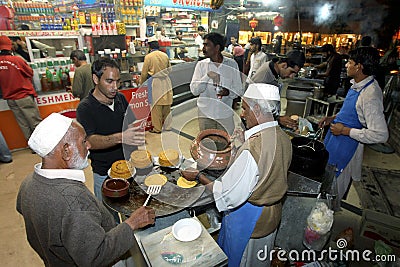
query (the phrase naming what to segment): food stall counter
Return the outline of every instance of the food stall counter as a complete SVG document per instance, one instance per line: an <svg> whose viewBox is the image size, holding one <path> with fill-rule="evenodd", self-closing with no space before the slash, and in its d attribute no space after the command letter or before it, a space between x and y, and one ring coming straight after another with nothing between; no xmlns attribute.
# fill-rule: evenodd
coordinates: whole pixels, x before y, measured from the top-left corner
<svg viewBox="0 0 400 267"><path fill-rule="evenodd" d="M60 91L60 92L41 94L35 99L38 106L41 117L44 118L54 112L60 113L69 117L75 117L75 110L79 103L79 99L74 97L70 92L64 92ZM0 98L0 129L5 139L10 150L18 149L27 147L27 143L21 130L12 112L9 108L6 100Z"/></svg>
<svg viewBox="0 0 400 267"><path fill-rule="evenodd" d="M45 118L52 113L56 112L72 118L76 118L76 109L79 103L79 99L74 97L70 92L61 91L40 93L36 99L35 99L38 106L41 117ZM6 100L0 98L0 130L2 133L10 150L25 148L27 147L27 142L12 112L9 108ZM129 88L120 90L120 92L124 94L130 104L137 119L141 119L147 117L146 126L147 129L151 128L150 107L147 101L147 87L141 87L139 88Z"/></svg>

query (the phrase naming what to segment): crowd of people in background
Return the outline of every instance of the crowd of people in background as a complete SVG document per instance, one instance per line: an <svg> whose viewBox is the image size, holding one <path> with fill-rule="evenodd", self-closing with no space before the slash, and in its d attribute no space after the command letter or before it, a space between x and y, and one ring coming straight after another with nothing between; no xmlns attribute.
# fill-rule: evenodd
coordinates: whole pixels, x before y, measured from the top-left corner
<svg viewBox="0 0 400 267"><path fill-rule="evenodd" d="M35 99L37 95L32 84L32 70L24 60L26 49L20 39L11 40L7 37L0 36L0 85L3 96L13 113L31 149L42 158L42 163L35 166L33 175L27 178L22 185L17 200L17 210L23 215L30 243L46 264L79 264L114 263L120 260L132 242L133 230L154 223L155 215L152 209L142 207L122 223L114 213L115 221L102 204L101 187L113 162L129 157L132 151L145 144L145 130L137 121L124 95L118 91L120 84L120 66L111 58L101 58L88 65L84 52L77 49L69 55L77 68L71 90L73 95L80 98L76 121L57 114L52 114L42 121ZM296 129L299 122L279 112L283 79L295 77L306 62L306 56L300 47L295 47L286 53L281 53L282 38L277 38L272 56L264 52L261 37L252 37L244 47L238 43L238 36L232 36L228 45L225 35L215 32L208 32L200 25L195 42L199 47L199 55L190 84L191 93L197 97L199 130L216 129L225 131L230 135L238 135L243 144L226 173L216 182L210 181L201 170L184 176L190 180L196 180L212 189L219 211L230 211L229 216L223 216L222 226L218 242L232 263L243 266L258 266L256 254L267 243L272 247L281 217L281 204L287 188L286 177L292 154L290 139L281 128ZM379 65L379 53L371 44L371 38L363 38L359 47L348 52L346 71L353 84L338 115L321 119L319 127L329 127L325 142L330 155L329 162L337 166L337 176L340 199L344 197L351 180L360 178L363 144L385 142L389 136L383 112L382 91L376 76ZM151 132L157 134L171 129L170 117L173 94L171 81L168 76L171 65L167 54L159 50L159 40L169 40L161 26L148 40L149 52L145 57L140 82L147 85L153 128ZM343 58L331 43L320 47L326 61L314 67L322 70L318 77L323 78L327 97L337 94L343 65ZM90 157L94 180L94 198L83 183L84 176L82 171L87 165ZM234 120L234 108L242 99L243 128L238 128ZM4 150L4 140L0 131L0 162L11 162L9 150ZM176 31L176 43L183 45L174 51L179 58L186 56L181 31ZM44 200L38 193L38 183L45 184L50 197ZM55 218L55 224L51 225L39 219L41 215ZM243 241L232 238L239 234L245 235ZM248 223L235 224L235 217ZM110 251L105 248L110 245L119 249ZM75 227L65 227L69 222ZM88 247L83 241L91 241ZM94 229L90 233L84 229ZM55 254L52 249L60 251Z"/></svg>

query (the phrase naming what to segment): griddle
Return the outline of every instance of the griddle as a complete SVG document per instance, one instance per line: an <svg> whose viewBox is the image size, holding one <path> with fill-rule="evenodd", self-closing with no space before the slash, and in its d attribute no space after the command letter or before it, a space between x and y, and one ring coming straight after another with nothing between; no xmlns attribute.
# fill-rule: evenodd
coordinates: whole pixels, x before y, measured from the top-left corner
<svg viewBox="0 0 400 267"><path fill-rule="evenodd" d="M157 173L163 174L167 177L168 181L162 188L160 193L152 197L148 205L147 206L152 207L156 213L156 217L166 216L177 212L189 207L196 206L196 202L200 199L205 190L204 185L198 185L192 188L181 188L176 185L176 181L180 176L179 170L175 168L167 169L169 168L164 168L154 167L150 173L146 175L136 175L129 188L129 196L118 198L111 198L103 196L103 201L108 207L125 215L130 215L135 210L142 206L147 197L146 191L147 187L144 183L145 178L150 175Z"/></svg>

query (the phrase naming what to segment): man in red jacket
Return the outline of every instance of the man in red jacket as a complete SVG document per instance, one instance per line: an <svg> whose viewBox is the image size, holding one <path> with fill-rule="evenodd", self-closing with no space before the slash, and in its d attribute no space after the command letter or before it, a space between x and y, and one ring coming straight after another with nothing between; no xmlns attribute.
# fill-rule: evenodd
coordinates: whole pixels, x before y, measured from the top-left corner
<svg viewBox="0 0 400 267"><path fill-rule="evenodd" d="M12 41L6 36L0 36L0 86L3 99L7 100L7 104L12 111L24 135L26 140L28 140L34 129L41 122L41 117L36 103L34 99L37 95L32 83L33 71L21 57L15 56L12 53Z"/></svg>

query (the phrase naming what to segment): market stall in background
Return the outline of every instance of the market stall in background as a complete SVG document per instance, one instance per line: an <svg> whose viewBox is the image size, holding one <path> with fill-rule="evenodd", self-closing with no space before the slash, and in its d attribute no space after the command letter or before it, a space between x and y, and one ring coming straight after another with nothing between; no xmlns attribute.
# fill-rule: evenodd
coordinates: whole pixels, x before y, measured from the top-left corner
<svg viewBox="0 0 400 267"><path fill-rule="evenodd" d="M128 101L141 101L142 103L133 104L139 117L149 113L149 106L144 104L143 99L132 97L136 91L145 90L138 85L144 58L148 52L147 41L148 37L156 33L157 27L164 27L166 31L166 40L159 40L161 48L170 56L172 66L185 73L182 77L189 77L184 81L174 81L174 103L179 103L191 97L188 86L194 66L183 68L177 64L196 60L198 56L198 46L194 44L194 40L197 35L197 27L201 25L207 27L208 23L207 11L212 11L209 4L191 5L174 1L164 1L154 2L138 0L101 1L46 1L40 2L8 1L2 2L1 13L0 35L21 38L26 44L29 57L27 61L34 71L33 83L38 95L36 99L42 118L53 112L58 112L74 117L76 108L79 103L79 99L75 99L72 94L66 91L73 81L75 67L69 57L71 52L76 49L80 49L85 52L88 62L92 62L102 56L108 56L118 61L121 67L121 90L127 97ZM10 149L25 148L27 145L21 131L5 101L0 99L1 129ZM182 31L187 51L187 60L178 59L174 51L178 46L173 41L177 30ZM150 117L147 127L151 127Z"/></svg>
<svg viewBox="0 0 400 267"><path fill-rule="evenodd" d="M317 64L324 60L320 47L325 44L332 44L340 54L345 54L357 45L362 36L361 26L354 22L349 21L347 25L329 29L325 23L316 24L308 19L304 19L304 13L308 6L295 9L297 13L289 13L293 6L274 6L256 1L241 1L233 0L217 1L201 0L197 1L153 0L97 0L77 1L63 0L26 2L18 1L2 1L0 8L0 35L6 35L10 37L19 37L26 42L29 57L27 61L34 71L33 83L39 95L37 102L44 117L53 111L58 112L62 110L58 101L51 104L40 102L41 98L59 99L62 94L62 102L69 102L68 110L75 109L79 102L65 90L71 84L74 74L74 67L69 57L72 50L79 49L84 51L90 63L102 56L106 56L116 59L121 67L121 90L131 90L138 87L139 81L144 59L148 52L147 41L149 36L155 35L159 38L160 48L167 53L174 68L179 69L182 73L183 80L172 78L174 87L174 105L193 97L188 87L195 66L182 64L189 62L196 62L200 48L194 41L198 34L197 28L202 25L208 32L215 31L226 35L228 44L231 36L238 36L238 43L244 47L253 36L260 36L266 54L284 54L292 49L303 49L309 62ZM11 149L26 147L22 134L10 115L11 124L1 123L0 129ZM4 100L0 100L2 112L10 112ZM177 50L184 46L186 52L184 57L178 55ZM177 40L176 31L182 31L182 40ZM42 112L44 105L55 108ZM398 40L400 36L398 32L393 41Z"/></svg>

